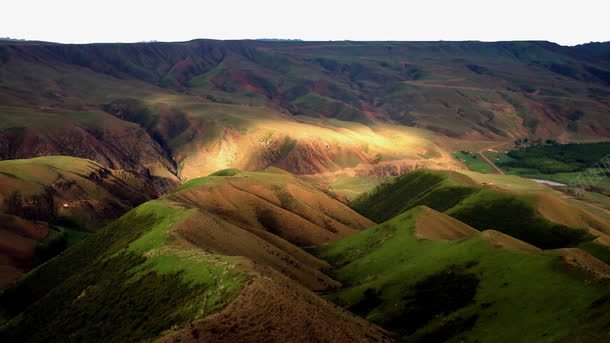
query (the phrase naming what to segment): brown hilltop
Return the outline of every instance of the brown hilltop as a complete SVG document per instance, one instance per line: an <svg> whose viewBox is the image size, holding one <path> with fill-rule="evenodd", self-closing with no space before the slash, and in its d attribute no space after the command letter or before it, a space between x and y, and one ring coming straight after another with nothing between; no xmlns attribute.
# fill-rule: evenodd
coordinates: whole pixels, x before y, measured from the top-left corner
<svg viewBox="0 0 610 343"><path fill-rule="evenodd" d="M352 342L394 342L393 338L388 332L348 311L326 301L308 290L270 269L260 266L253 267L261 276L252 280L232 303L220 312L191 323L184 328L168 333L155 341L159 343L188 342L325 342L331 343Z"/></svg>
<svg viewBox="0 0 610 343"><path fill-rule="evenodd" d="M231 171L235 176L212 176L193 180L163 198L197 211L175 229L174 236L197 248L216 254L234 256L245 256L257 263L273 268L310 289L323 290L340 286L340 284L323 274L322 270L329 267L327 263L307 253L301 248L330 242L357 232L375 224L334 199L294 176L277 170L271 172L245 172Z"/></svg>

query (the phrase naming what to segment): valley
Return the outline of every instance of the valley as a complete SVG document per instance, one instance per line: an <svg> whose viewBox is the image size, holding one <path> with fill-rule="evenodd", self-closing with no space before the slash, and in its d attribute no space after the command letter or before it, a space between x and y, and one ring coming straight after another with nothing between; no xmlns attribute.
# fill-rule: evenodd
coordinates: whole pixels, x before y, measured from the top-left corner
<svg viewBox="0 0 610 343"><path fill-rule="evenodd" d="M604 43L569 47L541 41L483 42L317 42L249 40L195 40L184 42L77 44L0 41L0 342L602 342L610 339L610 195L606 175L591 174L609 154L610 44ZM589 178L586 184L571 182L584 175Z"/></svg>

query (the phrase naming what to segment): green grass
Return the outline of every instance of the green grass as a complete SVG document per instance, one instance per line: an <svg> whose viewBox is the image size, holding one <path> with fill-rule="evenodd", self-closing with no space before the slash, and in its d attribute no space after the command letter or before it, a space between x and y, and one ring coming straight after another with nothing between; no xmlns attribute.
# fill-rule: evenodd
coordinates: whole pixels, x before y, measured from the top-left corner
<svg viewBox="0 0 610 343"><path fill-rule="evenodd" d="M239 258L214 256L197 250L173 247L169 234L173 227L189 216L192 211L162 200L155 200L137 207L98 233L94 234L52 260L26 275L0 295L1 318L0 325L0 338L4 341L22 341L26 339L31 342L62 341L94 341L117 342L151 339L175 325L181 325L221 309L235 297L248 277L236 269Z"/></svg>
<svg viewBox="0 0 610 343"><path fill-rule="evenodd" d="M37 264L41 264L56 256L66 249L87 238L92 233L79 228L67 227L54 225L50 225L49 233L46 238L38 243L35 248L36 262Z"/></svg>
<svg viewBox="0 0 610 343"><path fill-rule="evenodd" d="M484 189L464 199L461 203L445 212L449 215L480 230L495 229L544 249L576 246L582 242L591 240L595 237L582 230L551 222L537 213L532 204L533 200L528 197L499 192L488 189Z"/></svg>
<svg viewBox="0 0 610 343"><path fill-rule="evenodd" d="M231 168L227 169L220 170L209 175L210 176L235 176L240 174L241 172L239 169Z"/></svg>
<svg viewBox="0 0 610 343"><path fill-rule="evenodd" d="M212 176L208 176L206 177L202 177L190 180L181 185L171 192L174 193L193 188L212 183L220 177Z"/></svg>
<svg viewBox="0 0 610 343"><path fill-rule="evenodd" d="M419 339L426 341L436 337L443 337L453 342L466 341L495 342L552 342L564 337L581 325L578 318L585 318L592 305L608 293L607 289L583 282L579 274L564 272L556 257L542 253L533 253L495 248L479 237L458 241L437 241L417 240L413 232L413 223L420 209L415 208L385 223L344 239L317 248L315 253L335 266L330 274L345 285L344 289L327 296L339 305L350 308L355 306L365 318L399 332L406 341ZM419 307L419 321L416 326L406 320L413 317L413 306L418 309L418 299L426 296L421 285L428 285L428 291L442 299L444 291L464 299L453 305L447 300L444 305L430 302L429 309ZM469 301L473 286L464 286L465 280L471 280L476 292ZM362 304L364 295L375 298L367 304ZM456 288L455 282L463 284Z"/></svg>
<svg viewBox="0 0 610 343"><path fill-rule="evenodd" d="M473 186L474 182L462 175L454 172L423 170L417 170L392 179L381 184L370 191L356 198L350 203L350 207L374 221L381 222L389 219L417 205L426 205L440 211L444 211L454 206L471 193L478 191L478 187ZM466 180L464 184L459 183L460 178Z"/></svg>
<svg viewBox="0 0 610 343"><path fill-rule="evenodd" d="M91 160L68 156L45 156L26 159L22 159L6 160L0 161L0 173L9 177L26 181L35 184L43 184L48 180L54 181L53 179L59 174L70 172L75 173L88 171L97 164Z"/></svg>
<svg viewBox="0 0 610 343"><path fill-rule="evenodd" d="M215 67L208 71L202 74L196 76L191 79L188 83L189 87L202 87L208 85L212 79L222 71L223 67L223 63L222 62L218 64Z"/></svg>
<svg viewBox="0 0 610 343"><path fill-rule="evenodd" d="M374 178L369 176L354 176L352 177L343 177L338 179L329 186L330 191L345 196L348 200L352 200L364 193L371 190L385 180L383 179Z"/></svg>
<svg viewBox="0 0 610 343"><path fill-rule="evenodd" d="M463 162L470 170L482 173L496 173L495 169L481 158L478 154L465 151L453 153L453 157Z"/></svg>
<svg viewBox="0 0 610 343"><path fill-rule="evenodd" d="M208 176L192 179L184 183L172 191L172 193L177 193L186 190L198 187L205 185L209 185L213 184L218 181L223 179L225 177L242 176L242 172L238 169L232 168L227 169L223 169L212 173Z"/></svg>
<svg viewBox="0 0 610 343"><path fill-rule="evenodd" d="M607 166L604 158L610 153L610 143L602 143L560 144L541 144L513 150L505 154L499 154L496 164L507 173L532 178L550 180L566 184L573 184L586 187L587 190L591 190L605 194L610 194L610 180L607 176ZM603 170L603 174L595 173L600 168ZM592 180L587 173L595 176ZM596 177L601 174L601 178Z"/></svg>
<svg viewBox="0 0 610 343"><path fill-rule="evenodd" d="M91 232L82 230L82 229L77 228L65 227L58 227L63 234L64 234L66 241L68 247L70 247L86 238L91 235Z"/></svg>
<svg viewBox="0 0 610 343"><path fill-rule="evenodd" d="M372 191L357 198L349 206L375 222L382 222L417 206L424 205L449 215L479 230L495 229L544 249L577 246L582 243L594 239L587 231L551 222L538 213L534 206L534 199L530 196L520 195L478 185L465 175L453 172L421 170L417 170L391 180L379 186Z"/></svg>

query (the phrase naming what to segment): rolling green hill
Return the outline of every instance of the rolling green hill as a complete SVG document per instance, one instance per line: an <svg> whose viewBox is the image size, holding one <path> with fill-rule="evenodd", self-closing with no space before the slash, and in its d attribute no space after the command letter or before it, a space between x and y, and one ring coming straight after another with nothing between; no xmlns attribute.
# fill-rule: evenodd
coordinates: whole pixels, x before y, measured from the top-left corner
<svg viewBox="0 0 610 343"><path fill-rule="evenodd" d="M380 185L352 201L350 206L360 213L377 222L382 222L392 218L414 207L423 205L445 213L479 230L497 230L543 249L551 249L580 246L607 262L609 246L600 242L606 240L608 233L608 219L604 216L598 216L571 204L562 201L557 194L548 195L544 188L536 190L534 183L526 180L521 181L530 184L530 190L520 190L512 184L511 177L496 176L493 182L489 180L478 182L463 173L444 171L417 170L398 177ZM582 218L582 220L573 220L569 218ZM560 216L557 212L563 212Z"/></svg>
<svg viewBox="0 0 610 343"><path fill-rule="evenodd" d="M117 342L159 339L172 341L184 335L190 339L238 341L311 341L316 339L329 342L350 338L386 341L390 338L384 331L317 297L311 290L335 289L339 284L319 271L328 264L303 251L300 246L337 239L373 223L342 204L285 172L247 173L231 170L194 180L164 197L139 206L104 228L21 278L0 295L0 339L7 342L90 341Z"/></svg>
<svg viewBox="0 0 610 343"><path fill-rule="evenodd" d="M487 42L336 42L194 40L174 43L72 44L0 42L0 289L0 342L119 342L132 341L181 342L604 342L610 339L610 213L598 203L610 203L602 191L593 203L514 175L504 175L484 158L516 140L548 141L552 144L513 151L498 164L528 171L570 174L590 168L607 152L608 143L583 146L555 143L605 140L610 134L610 44L600 43L566 47L543 41ZM487 174L466 171L467 164Z"/></svg>
<svg viewBox="0 0 610 343"><path fill-rule="evenodd" d="M499 341L571 341L596 342L608 336L605 312L610 309L609 295L610 266L575 247L545 250L501 232L471 225L453 218L474 203L479 210L496 199L510 210L512 202L534 205L518 196L502 199L502 192L481 185L479 179L455 172L418 170L377 187L368 202L383 191L393 203L402 199L391 192L393 188L433 206L444 206L450 216L411 201L409 207L389 207L398 214L378 226L338 201L290 173L274 168L259 172L247 172L234 169L223 170L190 181L162 197L139 206L18 280L0 294L0 340L40 342L52 340L122 341L129 340L188 341L394 341ZM527 220L535 220L547 244L555 244L557 228L582 233L577 239L589 239L594 229L572 228L548 220L549 214L543 209ZM482 218L490 218L498 210L492 207ZM458 201L446 194L460 194ZM532 233L514 230L515 235ZM498 227L508 233L512 227Z"/></svg>
<svg viewBox="0 0 610 343"><path fill-rule="evenodd" d="M535 248L508 236L488 231L462 234L457 240L417 239L417 235L430 230L438 220L451 220L442 214L420 205L384 223L344 239L316 248L316 254L334 265L329 274L344 283L344 289L326 296L338 304L386 328L397 332L402 340L409 342L445 341L452 342L546 342L569 341L575 337L584 342L604 341L609 333L605 324L608 320L597 317L609 308L607 279L602 280L597 275L569 266L560 254L553 252L537 252ZM609 266L597 261L604 278L608 277Z"/></svg>

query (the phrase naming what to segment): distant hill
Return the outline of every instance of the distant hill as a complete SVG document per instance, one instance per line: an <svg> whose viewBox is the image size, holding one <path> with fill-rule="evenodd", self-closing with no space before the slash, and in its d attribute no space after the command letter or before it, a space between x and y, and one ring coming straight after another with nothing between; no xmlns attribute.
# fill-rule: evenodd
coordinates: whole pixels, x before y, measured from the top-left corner
<svg viewBox="0 0 610 343"><path fill-rule="evenodd" d="M568 47L540 41L494 42L371 42L232 41L198 40L186 42L115 43L101 44L1 44L0 49L0 159L62 154L88 158L111 168L150 170L152 174L173 180L203 176L217 169L234 167L249 171L274 165L299 174L331 174L343 169L348 175L393 174L422 165L453 169L449 149L473 142L508 141L524 137L552 138L561 141L601 138L610 134L610 125L606 119L610 104L610 65L607 42ZM418 138L414 141L392 141L393 133L376 129L388 126ZM322 132L332 130L346 148ZM374 128L370 137L365 127Z"/></svg>

